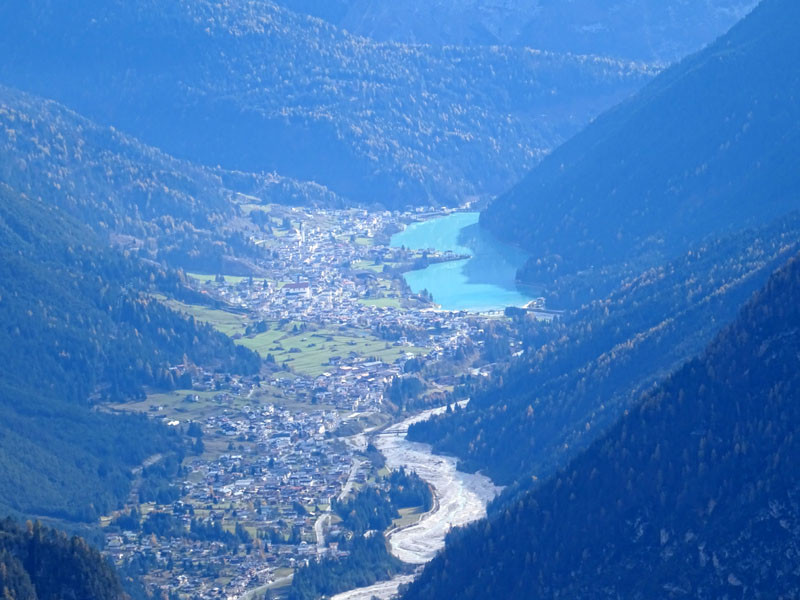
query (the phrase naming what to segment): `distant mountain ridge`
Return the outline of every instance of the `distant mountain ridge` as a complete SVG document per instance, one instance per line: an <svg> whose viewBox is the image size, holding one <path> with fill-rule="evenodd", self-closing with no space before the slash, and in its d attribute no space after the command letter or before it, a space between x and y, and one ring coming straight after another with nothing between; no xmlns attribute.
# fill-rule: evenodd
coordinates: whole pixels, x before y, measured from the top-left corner
<svg viewBox="0 0 800 600"><path fill-rule="evenodd" d="M800 477L795 465L800 449L796 428L800 415L797 391L800 384L800 256L781 268L700 357L690 362L648 394L612 430L559 473L492 518L450 535L447 545L402 598L412 600L457 597L466 600L481 598L702 598L796 598L800 592L800 574L796 558L800 549Z"/></svg>
<svg viewBox="0 0 800 600"><path fill-rule="evenodd" d="M302 13L309 13L329 21L353 33L384 41L441 45L499 45L524 46L552 51L604 55L633 60L673 62L711 42L756 5L755 0L714 0L706 2L683 2L679 0L627 0L613 4L596 0L563 1L557 0L435 0L422 3L415 0L399 0L391 3L366 0L331 0L324 2L309 0L277 0L280 4Z"/></svg>
<svg viewBox="0 0 800 600"><path fill-rule="evenodd" d="M626 0L612 3L602 0L564 2L559 0L539 0L533 17L527 22L513 43L557 51L586 52L640 60L674 62L712 42L751 10L759 0L713 0L701 2L684 2L680 0Z"/></svg>
<svg viewBox="0 0 800 600"><path fill-rule="evenodd" d="M764 0L752 13L711 46L668 69L634 97L602 115L580 133L557 149L510 191L497 199L481 216L481 223L502 238L527 248L534 256L521 275L528 280L548 281L562 274L613 264L644 262L652 265L677 254L702 237L764 223L798 206L797 190L800 186L800 40L793 26L800 18L800 5L789 0Z"/></svg>
<svg viewBox="0 0 800 600"><path fill-rule="evenodd" d="M426 47L377 42L349 35L317 19L293 13L264 0L216 2L208 0L136 0L132 2L90 0L78 6L65 0L9 0L0 6L0 82L54 99L103 125L112 125L178 157L226 169L251 172L272 171L304 181L315 181L351 201L397 207L409 204L454 203L500 193L558 144L600 111L634 92L657 71L648 65L602 58L503 48Z"/></svg>

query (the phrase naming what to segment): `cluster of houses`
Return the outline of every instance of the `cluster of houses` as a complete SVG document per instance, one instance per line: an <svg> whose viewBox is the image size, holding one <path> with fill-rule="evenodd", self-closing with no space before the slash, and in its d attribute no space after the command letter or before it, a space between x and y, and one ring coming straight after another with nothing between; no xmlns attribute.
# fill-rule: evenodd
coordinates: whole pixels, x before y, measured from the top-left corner
<svg viewBox="0 0 800 600"><path fill-rule="evenodd" d="M309 323L362 326L372 322L376 314L368 301L389 297L399 300L401 295L411 296L408 290L389 289L381 285L380 274L387 264L408 263L415 256L414 252L375 241L388 242L387 236L380 232L398 228L412 216L388 211L373 214L357 210L320 210L312 215L294 208L292 228L282 236L271 235L258 240L255 236L250 240L265 249L265 258L260 267L265 276L232 284L217 281L208 283L210 292L231 305L243 307L264 320L279 321L283 319L303 320ZM430 259L448 258L431 250Z"/></svg>
<svg viewBox="0 0 800 600"><path fill-rule="evenodd" d="M366 467L348 444L334 434L352 412L382 411L387 384L407 370L409 361L416 357L410 347L427 348L426 363L457 358L462 347L479 345L486 318L467 313L439 311L412 302L403 309L369 301L388 294L410 296L410 291L388 286L380 264L408 260L408 251L366 242L409 217L387 212L373 214L360 211L321 211L311 216L298 209L292 215L293 229L263 241L265 248L264 278L244 279L234 284L220 281L206 283L205 292L246 311L253 321L298 321L323 327L352 326L397 349L379 360L353 352L330 358L321 375L295 373L288 377L275 376L268 381L245 380L219 373L191 372L194 390L218 391L219 410L200 423L207 444L223 444L225 451L186 458L180 501L147 509L168 514L186 534L159 536L138 531L114 530L107 535L106 552L117 564L147 564L147 583L185 598L222 599L238 598L246 591L275 581L300 563L314 558L319 552L316 524L332 500L348 486L365 480ZM240 536L234 549L229 540L190 535L193 520L209 527L220 523L228 533ZM292 410L260 399L262 384L293 405ZM434 383L448 386L453 380L444 373ZM185 371L176 366L174 377L184 377ZM324 550L335 555L339 549L333 544Z"/></svg>
<svg viewBox="0 0 800 600"><path fill-rule="evenodd" d="M364 468L347 444L330 434L342 424L342 415L334 410L298 411L278 407L274 404L259 403L236 409L228 407L202 422L203 439L227 439L229 451L213 459L198 457L187 459L182 499L171 505L153 507L152 511L165 512L181 524L185 535L159 537L140 531L124 531L108 534L105 551L118 565L140 561L149 564L147 582L189 598L234 598L247 589L275 581L281 569L291 569L317 554L314 524L317 517L342 490L349 478L356 477L363 481L364 474L352 471ZM234 550L224 539L196 539L191 530L192 520L199 520L207 525L218 523L228 532L235 531L236 523L249 533Z"/></svg>

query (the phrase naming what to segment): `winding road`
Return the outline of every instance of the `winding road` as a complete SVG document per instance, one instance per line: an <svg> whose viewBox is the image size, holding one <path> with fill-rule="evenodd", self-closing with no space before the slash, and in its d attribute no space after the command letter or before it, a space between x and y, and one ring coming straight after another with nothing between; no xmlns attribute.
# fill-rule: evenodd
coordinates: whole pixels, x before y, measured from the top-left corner
<svg viewBox="0 0 800 600"><path fill-rule="evenodd" d="M315 520L314 528L318 555L324 554L325 549L325 543L324 528L326 524L330 522L332 514L330 509ZM354 457L346 482L337 498L338 502L342 502L347 495L352 491L356 476L358 471L366 461Z"/></svg>

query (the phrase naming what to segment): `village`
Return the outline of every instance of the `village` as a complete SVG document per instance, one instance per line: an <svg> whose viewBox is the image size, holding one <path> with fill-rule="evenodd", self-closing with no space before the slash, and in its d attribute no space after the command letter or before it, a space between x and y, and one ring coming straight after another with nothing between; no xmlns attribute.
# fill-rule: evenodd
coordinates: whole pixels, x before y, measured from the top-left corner
<svg viewBox="0 0 800 600"><path fill-rule="evenodd" d="M184 457L175 497L163 502L133 498L127 510L106 518L106 555L123 569L141 567L149 586L173 598L244 598L249 590L279 592L290 582L292 570L309 560L341 554L335 544L325 544L325 533L337 533L337 520L330 512L331 501L373 484L377 469L370 461L363 432L377 430L411 407L444 402L459 377L488 375L490 364L479 365L486 323L502 319L502 315L441 311L423 294L413 295L402 279L402 271L434 261L463 259L456 255L391 247L388 236L413 220L430 218L431 214L297 209L261 206L264 235L250 240L263 249L262 276L237 277L224 274L188 274L197 290L209 298L208 307L164 300L174 308L208 322L265 359L262 374L252 377L205 371L191 365L173 366L177 376L191 376L192 388L152 394L145 400L115 408L143 412L195 437L195 454ZM392 384L411 377L422 385L407 397L394 391Z"/></svg>

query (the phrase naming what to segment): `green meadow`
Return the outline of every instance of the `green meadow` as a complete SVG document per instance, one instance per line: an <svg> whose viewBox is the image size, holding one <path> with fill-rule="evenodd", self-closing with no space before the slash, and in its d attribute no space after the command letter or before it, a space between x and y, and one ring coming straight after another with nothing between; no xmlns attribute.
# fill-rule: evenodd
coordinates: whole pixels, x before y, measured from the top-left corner
<svg viewBox="0 0 800 600"><path fill-rule="evenodd" d="M251 337L241 338L237 342L257 352L264 358L271 354L278 364L286 363L299 373L316 376L331 369L330 358L337 357L345 358L353 354L367 358L373 358L391 363L408 353L416 355L426 354L427 350L419 347L397 346L373 336L368 332L352 328L340 329L320 329L315 331L295 332L288 326L284 329L272 329Z"/></svg>

